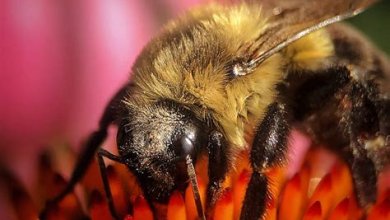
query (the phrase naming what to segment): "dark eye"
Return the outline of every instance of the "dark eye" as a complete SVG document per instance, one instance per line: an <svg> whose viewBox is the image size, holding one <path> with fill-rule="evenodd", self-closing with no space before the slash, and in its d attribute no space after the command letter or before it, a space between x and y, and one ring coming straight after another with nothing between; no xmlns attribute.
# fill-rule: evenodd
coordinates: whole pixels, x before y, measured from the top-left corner
<svg viewBox="0 0 390 220"><path fill-rule="evenodd" d="M193 160L196 156L196 152L194 140L195 137L194 134L190 133L182 136L178 139L172 144L173 150L177 159L181 160L185 160L186 156L189 155L190 155Z"/></svg>
<svg viewBox="0 0 390 220"><path fill-rule="evenodd" d="M197 131L197 129L189 129L180 135L175 139L170 146L171 150L174 154L174 161L173 165L174 165L176 185L179 188L185 188L187 182L188 176L187 171L186 158L189 154L194 164L195 162L204 142L204 138L201 137Z"/></svg>

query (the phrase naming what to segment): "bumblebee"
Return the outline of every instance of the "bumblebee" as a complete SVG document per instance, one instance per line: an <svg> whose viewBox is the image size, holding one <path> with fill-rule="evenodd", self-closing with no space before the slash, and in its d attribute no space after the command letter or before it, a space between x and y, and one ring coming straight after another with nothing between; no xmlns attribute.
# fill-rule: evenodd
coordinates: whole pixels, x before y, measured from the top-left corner
<svg viewBox="0 0 390 220"><path fill-rule="evenodd" d="M167 24L158 36L151 40L137 59L132 69L132 77L113 98L104 112L97 131L92 133L65 190L50 202L57 202L70 192L83 175L97 151L110 209L114 218L118 218L115 212L106 175L103 157L125 164L135 176L152 208L154 204L167 203L170 194L187 186L190 178L192 186L196 189L193 166L203 156L208 158L208 178L206 208L204 212L197 196L199 217L204 218L210 213L223 188L222 184L228 172L234 168L238 153L247 150L249 154L252 171L241 213L241 219L260 219L266 210L266 198L270 196L269 181L264 173L271 167L283 165L286 161L287 137L292 126L310 134L314 141L330 146L347 162L352 174L360 206L366 206L375 202L377 175L390 161L390 78L390 63L387 57L373 47L364 37L351 27L337 22L354 16L375 2L375 0L314 1L294 0L290 1L266 1L225 6L214 4L192 10L182 17ZM99 148L107 135L107 127L112 124L118 126L117 140L119 156Z"/></svg>

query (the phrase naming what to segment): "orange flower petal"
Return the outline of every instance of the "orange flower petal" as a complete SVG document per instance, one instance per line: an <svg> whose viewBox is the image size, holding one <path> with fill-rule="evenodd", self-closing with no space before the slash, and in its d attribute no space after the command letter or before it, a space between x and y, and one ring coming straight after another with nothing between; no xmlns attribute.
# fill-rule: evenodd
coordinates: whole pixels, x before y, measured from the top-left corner
<svg viewBox="0 0 390 220"><path fill-rule="evenodd" d="M333 202L332 187L332 182L331 175L327 174L320 182L314 192L312 196L309 200L309 206L311 206L315 203L319 202L321 205L321 212L323 216L326 216Z"/></svg>
<svg viewBox="0 0 390 220"><path fill-rule="evenodd" d="M38 217L38 212L36 207L31 198L27 193L23 191L16 190L12 192L12 196L11 200L13 205L17 211L15 213L18 219L24 220L31 219L37 219Z"/></svg>
<svg viewBox="0 0 390 220"><path fill-rule="evenodd" d="M38 176L36 184L36 188L38 193L43 201L42 202L41 200L42 204L49 199L54 197L59 190L60 189L56 189L55 190L56 186L53 182L54 176L56 175L54 170L52 169L52 165L48 154L42 154L39 161L38 170ZM44 186L46 187L42 187L42 185Z"/></svg>
<svg viewBox="0 0 390 220"><path fill-rule="evenodd" d="M89 204L89 210L91 217L92 220L100 220L111 219L112 217L109 210L106 199L103 196L98 190L94 190L91 194Z"/></svg>
<svg viewBox="0 0 390 220"><path fill-rule="evenodd" d="M302 176L298 173L288 182L283 191L281 202L279 210L279 219L288 220L298 220L302 218L304 208L306 204L306 194L307 188L305 191L302 187Z"/></svg>
<svg viewBox="0 0 390 220"><path fill-rule="evenodd" d="M228 189L224 191L219 199L216 204L214 214L214 220L226 220L233 219L233 215L234 211L233 205L232 190L230 189Z"/></svg>
<svg viewBox="0 0 390 220"><path fill-rule="evenodd" d="M352 177L348 168L344 163L338 162L333 167L330 172L331 178L332 181L333 179L334 184L332 184L332 192L333 204L338 204L347 197L351 194L353 193L353 186ZM331 209L333 209L332 204L330 208Z"/></svg>
<svg viewBox="0 0 390 220"><path fill-rule="evenodd" d="M245 169L243 169L238 178L237 182L235 182L233 190L234 210L234 219L239 219L241 209L243 201L245 197L245 194L247 186L249 182L250 176L251 175L249 171Z"/></svg>
<svg viewBox="0 0 390 220"><path fill-rule="evenodd" d="M305 206L307 205L308 193L309 189L310 177L311 168L308 164L304 164L304 165L300 171L299 172L301 188L302 192L305 193L303 196L304 201L306 201Z"/></svg>
<svg viewBox="0 0 390 220"><path fill-rule="evenodd" d="M321 203L318 201L317 201L311 205L308 209L304 215L304 216L303 220L321 220L322 218L322 210Z"/></svg>
<svg viewBox="0 0 390 220"><path fill-rule="evenodd" d="M3 188L1 190L1 196L3 192L7 195L10 202L11 207L16 211L14 212L17 218L22 220L27 219L38 219L38 211L36 206L34 202L30 196L23 187L21 183L8 171L0 167L0 184Z"/></svg>
<svg viewBox="0 0 390 220"><path fill-rule="evenodd" d="M349 209L350 203L348 198L346 198L343 200L338 204L330 215L329 220L348 220L349 218Z"/></svg>
<svg viewBox="0 0 390 220"><path fill-rule="evenodd" d="M379 203L383 201L388 198L390 198L390 188L386 189L388 190L381 192L383 193L379 193L377 202L379 202Z"/></svg>
<svg viewBox="0 0 390 220"><path fill-rule="evenodd" d="M134 220L134 218L130 215L126 215L124 219L125 220Z"/></svg>
<svg viewBox="0 0 390 220"><path fill-rule="evenodd" d="M177 192L174 192L171 196L168 204L167 217L168 220L179 220L186 219L186 211L185 206L184 199L181 193Z"/></svg>
<svg viewBox="0 0 390 220"><path fill-rule="evenodd" d="M115 208L119 216L125 216L126 212L128 211L127 208L128 201L126 200L127 196L117 172L114 168L113 166L108 166L106 170L107 170L107 174L109 181L110 187Z"/></svg>
<svg viewBox="0 0 390 220"><path fill-rule="evenodd" d="M142 195L142 191L139 185L138 184L137 180L133 173L129 171L128 167L125 166L125 165L117 163L114 163L113 166L120 177L121 178L122 186L123 186L125 191L129 194L129 198L130 197L134 196L134 198L137 196Z"/></svg>
<svg viewBox="0 0 390 220"><path fill-rule="evenodd" d="M277 197L272 196L272 197L268 199L267 203L267 207L265 215L265 220L276 220L277 218L277 212L276 205Z"/></svg>
<svg viewBox="0 0 390 220"><path fill-rule="evenodd" d="M97 162L94 158L91 163L88 169L87 170L86 174L82 180L81 182L85 189L87 193L88 194L93 193L91 192L97 189L100 192L104 192L104 189L103 184L101 180L101 176L99 167Z"/></svg>
<svg viewBox="0 0 390 220"><path fill-rule="evenodd" d="M149 205L143 196L139 196L135 199L133 209L133 216L134 220L153 220L153 215L152 211L149 206Z"/></svg>
<svg viewBox="0 0 390 220"><path fill-rule="evenodd" d="M390 197L389 197L378 204L377 204L373 207L368 217L368 220L389 220L390 218Z"/></svg>
<svg viewBox="0 0 390 220"><path fill-rule="evenodd" d="M269 180L269 183L270 197L267 202L267 207L265 215L267 220L272 220L276 219L277 211L276 206L279 202L279 197L281 189L284 184L285 180L286 169L283 167L276 166L278 167L274 167L267 172L267 176Z"/></svg>
<svg viewBox="0 0 390 220"><path fill-rule="evenodd" d="M82 217L83 215L80 204L76 195L72 192L73 193L70 193L61 200L57 205L53 206L49 206L48 210L48 214L49 212L51 217L47 219L55 219L59 217L60 216L64 218L65 219L78 219ZM67 183L62 176L58 174L54 174L49 181L49 184L47 188L47 194L45 195L53 195L51 196L58 195L58 194L65 187Z"/></svg>

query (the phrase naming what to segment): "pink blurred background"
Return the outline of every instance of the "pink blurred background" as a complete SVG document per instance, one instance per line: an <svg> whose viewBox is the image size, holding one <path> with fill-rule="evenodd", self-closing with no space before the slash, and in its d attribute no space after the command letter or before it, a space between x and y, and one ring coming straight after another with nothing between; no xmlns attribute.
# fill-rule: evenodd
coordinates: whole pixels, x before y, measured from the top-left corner
<svg viewBox="0 0 390 220"><path fill-rule="evenodd" d="M181 13L190 7L199 4L205 0L189 0L185 1L167 0L148 0L144 1L134 0L98 1L88 0L83 1L71 0L64 1L42 0L31 1L13 0L0 0L0 163L12 169L24 182L28 182L32 176L38 154L42 149L59 142L69 143L74 149L78 149L89 133L97 127L97 123L108 100L129 77L131 65L142 48L167 20ZM295 134L300 149L304 149L310 144L303 136ZM2 196L0 193L0 219L11 219L12 215L7 215L2 204Z"/></svg>
<svg viewBox="0 0 390 220"><path fill-rule="evenodd" d="M182 12L187 8L198 3L200 1L150 0L145 1L131 0L101 1L87 0L83 1L71 0L63 1L41 0L32 1L12 0L0 0L0 140L0 163L12 169L25 183L30 180L39 151L53 143L66 142L76 149L89 133L95 128L106 103L116 90L128 79L132 63L142 48L168 19ZM12 219L5 212L4 207L0 201L0 219Z"/></svg>
<svg viewBox="0 0 390 220"><path fill-rule="evenodd" d="M1 46L0 113L0 158L2 162L17 161L22 162L38 149L44 147L56 140L65 140L76 146L95 128L106 103L113 94L129 77L131 65L141 49L167 19L179 13L188 7L197 3L196 1L176 1L172 0L160 1L139 1L133 0L103 1L75 1L61 1L41 0L35 1L1 0L0 15L1 29L0 42Z"/></svg>

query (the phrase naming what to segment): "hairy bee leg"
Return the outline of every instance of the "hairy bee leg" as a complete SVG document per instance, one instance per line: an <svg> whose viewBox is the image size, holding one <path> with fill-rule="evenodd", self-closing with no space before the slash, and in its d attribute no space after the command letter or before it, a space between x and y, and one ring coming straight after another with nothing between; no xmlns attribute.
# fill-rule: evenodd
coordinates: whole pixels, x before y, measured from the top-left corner
<svg viewBox="0 0 390 220"><path fill-rule="evenodd" d="M390 109L390 97L387 99L381 99L378 104L379 111L380 125L380 131L383 135L388 136L390 135L390 113L389 115Z"/></svg>
<svg viewBox="0 0 390 220"><path fill-rule="evenodd" d="M56 204L62 200L66 195L73 191L75 186L84 175L92 161L97 150L103 142L107 136L107 130L110 124L114 122L116 115L116 107L126 93L127 87L126 85L121 88L111 100L104 111L103 115L99 123L99 129L91 134L88 139L81 154L80 155L72 172L71 177L69 181L65 187L62 192L55 197L47 201L44 208L40 214L40 219L45 219L46 214L48 206Z"/></svg>
<svg viewBox="0 0 390 220"><path fill-rule="evenodd" d="M252 175L248 184L248 188L246 189L246 193L245 197L241 211L240 220L246 220L259 219L264 216L266 210L266 206L267 199L271 197L268 186L269 186L269 181L265 174L260 172L254 172Z"/></svg>
<svg viewBox="0 0 390 220"><path fill-rule="evenodd" d="M360 206L365 207L366 205L375 203L376 199L377 189L376 182L377 184L377 175L374 163L371 159L367 157L366 152L356 153L356 150L351 156L352 158L348 161L351 171L356 193ZM351 148L360 148L360 146L352 145Z"/></svg>
<svg viewBox="0 0 390 220"><path fill-rule="evenodd" d="M361 79L359 82L349 68L341 66L337 66L322 72L316 73L304 83L294 95L296 99L295 117L299 120L308 119L306 122L310 123L309 132L314 131L314 135L318 141L327 143L332 148L340 153L346 161L351 171L356 190L356 194L358 198L360 205L364 206L375 201L376 193L377 169L365 146L368 141L376 137L377 133L381 130L379 125L384 118L388 117L386 110L390 108L388 104L384 103L377 103L378 97L376 85L373 82ZM333 100L338 102L334 109L330 110L326 108L333 105L327 101ZM324 115L319 114L322 108L325 108ZM321 117L328 117L327 120L322 120ZM382 127L386 130L386 123ZM313 118L313 113L318 114ZM324 106L324 102L329 104ZM329 130L324 130L324 128L329 128ZM334 129L337 127L341 130Z"/></svg>
<svg viewBox="0 0 390 220"><path fill-rule="evenodd" d="M351 171L360 206L364 206L375 201L376 195L376 187L378 167L374 158L365 147L368 142L377 138L378 132L386 134L389 129L388 114L390 108L390 104L378 97L377 85L371 81L354 79L350 69L341 66L329 69L322 73L318 73L303 84L295 95L297 98L295 114L299 120L304 119L313 118L306 121L310 123L309 132L314 132L317 140L328 144L330 148L337 151L343 156ZM337 101L336 108L326 109L333 104L326 101L329 100ZM318 114L321 110L321 108L325 108L324 114ZM321 117L328 117L327 120L322 120ZM315 118L311 117L317 112ZM324 106L324 102L329 104ZM329 130L324 130L324 128L329 128ZM383 158L383 155L377 157Z"/></svg>
<svg viewBox="0 0 390 220"><path fill-rule="evenodd" d="M107 174L106 167L103 157L105 157L119 163L123 163L121 157L114 155L107 151L103 149L99 149L98 152L98 159L99 167L106 197L109 208L111 214L114 219L119 220L119 217L115 209L114 203L111 191Z"/></svg>
<svg viewBox="0 0 390 220"><path fill-rule="evenodd" d="M46 219L46 213L48 208L53 205L57 204L67 195L72 192L74 188L77 183L84 175L95 154L96 150L104 140L106 138L107 134L106 128L105 128L93 133L90 137L87 143L84 151L79 158L74 169L70 179L63 191L54 198L47 201L44 208L39 215L39 219Z"/></svg>
<svg viewBox="0 0 390 220"><path fill-rule="evenodd" d="M206 205L208 214L211 214L214 206L221 193L223 180L224 181L228 171L228 156L229 152L227 152L227 142L224 138L222 134L218 132L213 132L209 138L209 144L208 148L209 154L209 160L208 171L209 181L207 189L207 198Z"/></svg>
<svg viewBox="0 0 390 220"><path fill-rule="evenodd" d="M370 139L376 136L379 131L379 117L377 108L370 98L369 89L357 82L352 82L352 87L350 91L349 98L351 102L351 107L350 111L346 113L347 120L347 128L350 136L349 155L347 158L352 174L353 179L355 186L358 199L361 206L365 206L374 203L376 199L377 187L376 188L377 178L377 174L375 164L368 156L369 152L365 147L366 142Z"/></svg>
<svg viewBox="0 0 390 220"><path fill-rule="evenodd" d="M386 97L381 99L377 103L377 107L379 110L378 116L380 121L379 130L378 136L368 144L372 147L369 152L369 156L374 162L378 173L382 171L390 165L390 113L389 115L390 109L390 99Z"/></svg>
<svg viewBox="0 0 390 220"><path fill-rule="evenodd" d="M240 216L240 220L246 220L259 219L265 214L267 199L273 196L269 193L269 181L264 172L268 168L284 164L287 147L287 140L289 132L289 128L288 116L284 105L279 103L275 103L270 105L264 118L257 130L255 136L250 154L250 162L253 169L253 173L249 182Z"/></svg>

